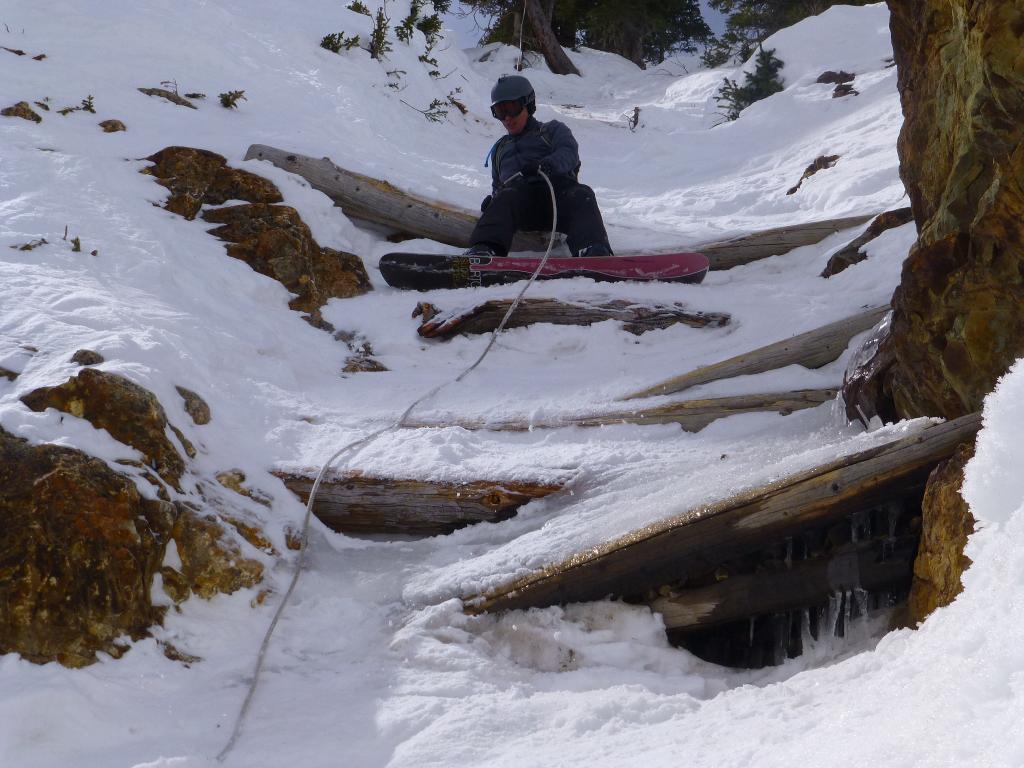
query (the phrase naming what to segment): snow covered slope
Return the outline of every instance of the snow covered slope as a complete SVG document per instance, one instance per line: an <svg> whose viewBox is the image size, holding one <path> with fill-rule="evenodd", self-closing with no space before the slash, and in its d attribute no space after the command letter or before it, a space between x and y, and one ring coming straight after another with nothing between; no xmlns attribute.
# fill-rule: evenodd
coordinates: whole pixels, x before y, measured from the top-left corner
<svg viewBox="0 0 1024 768"><path fill-rule="evenodd" d="M72 445L112 462L133 452L79 419L30 412L17 398L72 375L71 353L86 346L105 355L104 369L122 373L172 403L175 383L197 391L211 404L214 422L185 434L202 449L192 468L202 476L236 466L276 500L272 512L253 505L277 543L304 512L269 470L317 466L342 445L392 421L410 401L474 361L487 340L473 337L426 345L408 316L419 297L388 290L374 268L389 243L357 225L300 180L262 163L240 160L253 142L323 157L421 194L473 208L490 186L483 159L501 129L488 115L488 90L497 75L511 70L513 50L463 51L444 41L431 52L443 77L431 77L420 33L377 63L362 49L333 54L317 45L331 31L367 37L371 20L332 1L200 0L171 4L145 0L47 4L14 0L1 16L0 45L29 52L21 58L0 49L0 105L46 100L55 110L93 95L97 114L45 112L42 124L0 118L0 365L21 373L13 383L0 376L0 426L31 440ZM691 436L666 425L488 434L451 428L392 433L347 459L349 468L434 479L507 478L569 481L571 493L530 504L511 520L417 543L354 540L316 529L308 568L278 630L250 719L229 766L616 765L791 765L798 758L844 765L1019 764L1020 737L996 738L1021 709L1014 592L1022 563L1010 546L1020 519L1021 489L1006 484L1022 446L1007 428L986 427L967 482L970 501L986 529L973 539L967 593L920 630L879 637L875 626L838 648L826 644L776 670L737 675L667 646L659 619L640 609L607 603L470 619L452 597L696 503L920 427L916 422L865 433L838 420L830 405L798 414L737 416ZM714 91L738 71L646 71L594 50L571 54L584 77L563 78L532 68L541 118L569 123L582 146L583 180L596 188L616 248L686 244L771 227L905 205L894 146L901 120L884 5L833 8L768 40L785 64L786 89L718 127ZM585 412L674 374L887 302L914 234L912 226L891 231L868 247L872 258L827 281L817 277L830 254L858 232L710 277L701 285L601 286L582 279L535 287L534 296L680 301L695 310L730 311L734 323L723 329L670 328L634 338L609 321L589 328L539 327L511 330L471 378L445 390L421 412L503 417ZM193 598L156 635L205 660L188 668L165 659L154 640L138 641L127 656L75 671L0 657L0 765L208 767L227 739L274 603L252 609L251 592L204 602ZM155 208L166 192L140 171L143 157L175 143L209 149L276 182L322 244L362 255L377 291L328 305L324 314L336 327L364 335L390 372L340 376L345 347L298 319L282 286L228 257L203 226ZM705 386L694 397L836 385L846 357L816 372L795 368ZM990 401L995 423L1009 425L1022 397L1018 370ZM193 111L137 92L173 79L180 91L208 93ZM814 79L827 68L856 72L859 96L836 99ZM415 111L452 96L470 107L434 124ZM822 153L841 157L787 196L807 165ZM247 96L235 111L221 108L215 94L240 88ZM431 294L441 308L469 302L466 291ZM292 563L284 560L267 579L280 595ZM129 130L105 135L95 123L120 118ZM622 116L640 106L642 127L630 133ZM506 287L476 291L474 299L510 296ZM697 477L695 470L724 453L730 459ZM407 2L387 3L393 21L405 16ZM65 228L84 245L78 254L62 239ZM28 252L10 248L41 238L49 243Z"/></svg>

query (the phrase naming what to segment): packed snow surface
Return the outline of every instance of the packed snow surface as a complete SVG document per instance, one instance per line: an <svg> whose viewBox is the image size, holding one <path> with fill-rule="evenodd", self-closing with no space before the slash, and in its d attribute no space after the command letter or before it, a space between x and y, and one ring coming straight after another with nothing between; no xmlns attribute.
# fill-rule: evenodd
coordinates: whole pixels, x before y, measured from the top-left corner
<svg viewBox="0 0 1024 768"><path fill-rule="evenodd" d="M0 18L0 51L0 104L43 102L43 123L0 118L0 366L20 375L0 378L0 427L30 440L73 446L110 462L138 456L105 432L67 414L30 412L18 398L75 374L71 353L85 347L105 356L103 367L151 389L199 452L185 486L233 467L274 500L272 509L237 499L284 553L284 531L301 525L304 510L270 471L317 468L340 447L394 421L409 403L475 361L486 337L424 342L409 314L421 297L387 288L375 267L391 246L380 233L353 222L301 179L243 155L256 142L322 158L422 195L473 209L490 189L484 158L501 130L488 114L488 92L497 75L512 71L517 52L501 46L464 50L451 33L429 51L420 32L376 62L361 48L334 54L317 45L330 32L369 38L372 19L325 0L283 6L266 0L165 3L143 0L53 4L13 0ZM646 608L604 602L478 618L463 615L460 599L687 509L918 430L924 421L863 429L846 423L833 403L791 415L748 415L722 420L694 435L666 425L488 432L454 427L392 431L342 459L341 467L384 477L556 481L565 490L527 505L511 520L421 541L348 538L314 525L305 572L278 628L249 718L227 766L565 766L1020 765L1024 624L1018 618L1024 558L1013 545L1024 533L1021 423L1024 373L1018 365L991 396L964 492L981 526L971 541L964 595L917 630L886 633L884 616L775 669L737 673L668 646L660 619ZM885 4L856 8L837 6L766 41L783 61L786 89L723 124L714 96L724 77L742 78L743 68L706 71L672 60L644 72L610 53L570 52L583 77L551 76L538 61L527 73L538 92L538 117L568 123L581 144L582 180L595 188L616 250L685 246L778 226L881 211L906 204L895 147L901 119ZM611 321L588 327L536 326L508 331L477 370L420 407L417 417L533 420L619 408L616 398L700 366L888 303L915 233L911 225L887 232L867 247L869 259L826 281L818 277L829 256L863 229L839 232L816 245L709 276L702 285L602 285L583 279L537 284L531 296L673 302L733 316L723 329L676 327L633 336ZM254 608L255 590L186 603L124 657L76 671L0 656L0 764L28 768L195 767L216 765L250 681L256 651L295 564L291 552L269 570L270 599ZM388 372L341 375L348 348L287 309L288 291L228 255L200 221L187 221L158 207L167 193L142 171L147 156L170 144L206 148L274 181L323 245L360 255L376 290L326 306L325 319L369 344ZM839 360L813 372L797 366L696 387L686 398L838 386L859 337ZM425 298L445 309L516 294L511 287L435 292ZM182 414L175 385L201 393L215 416L199 428ZM160 86L207 95L194 111L139 93ZM816 76L837 69L855 72L858 95L839 99ZM840 159L786 194L821 154ZM161 641L203 660L188 666L164 658ZM216 93L245 90L237 109L221 108ZM95 124L110 117L125 121L127 132L104 134ZM423 117L435 99L448 104L439 123ZM97 110L57 114L91 96ZM387 5L394 24L407 13L408 2ZM408 245L444 253L443 244L418 241ZM641 123L631 132L625 119L637 106Z"/></svg>

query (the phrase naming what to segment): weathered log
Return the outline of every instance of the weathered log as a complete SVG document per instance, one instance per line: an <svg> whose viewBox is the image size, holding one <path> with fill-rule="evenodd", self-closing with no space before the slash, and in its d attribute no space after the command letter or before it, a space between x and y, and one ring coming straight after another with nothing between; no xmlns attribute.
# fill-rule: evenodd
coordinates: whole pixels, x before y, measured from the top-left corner
<svg viewBox="0 0 1024 768"><path fill-rule="evenodd" d="M468 430L519 431L576 426L586 427L628 423L637 424L679 424L684 431L697 432L719 418L751 412L775 412L786 415L795 411L817 406L834 398L837 389L817 389L790 392L744 395L710 399L686 401L651 407L580 416L568 416L551 419L509 420L463 419L446 417L406 422L405 426L413 428L457 426Z"/></svg>
<svg viewBox="0 0 1024 768"><path fill-rule="evenodd" d="M675 393L697 385L741 375L760 373L796 363L808 368L817 368L835 360L845 350L852 336L871 328L889 311L889 307L877 307L865 312L713 364L707 365L685 374L668 379L652 387L629 394L620 399L626 400Z"/></svg>
<svg viewBox="0 0 1024 768"><path fill-rule="evenodd" d="M874 214L869 214L786 226L757 232L728 240L696 245L692 248L708 257L711 270L722 270L745 264L774 255L782 255L795 248L814 244L839 231L860 225L873 218Z"/></svg>
<svg viewBox="0 0 1024 768"><path fill-rule="evenodd" d="M405 236L421 237L461 248L469 247L471 231L479 214L474 211L432 200L402 191L387 182L342 169L327 158L319 159L259 144L249 146L245 159L260 159L300 176L329 197L350 217L383 225ZM796 247L813 244L838 231L864 223L873 216L866 215L799 224L771 229L721 241L681 247L705 253L713 270L722 270L774 255L781 255ZM544 251L548 242L547 233L518 233L512 247L515 251ZM678 252L681 248L659 249L664 252Z"/></svg>
<svg viewBox="0 0 1024 768"><path fill-rule="evenodd" d="M324 480L318 490L312 513L330 528L345 533L370 534L401 534L423 536L445 534L477 522L496 522L513 517L521 505L561 490L558 484L480 481L465 483L443 483L406 479L371 478L354 473ZM274 473L306 504L315 479L307 474Z"/></svg>
<svg viewBox="0 0 1024 768"><path fill-rule="evenodd" d="M461 248L469 247L472 230L478 217L476 212L417 196L401 190L386 182L340 168L327 158L318 159L264 145L257 144L249 147L244 159L260 159L302 177L314 188L330 197L349 217L376 223L395 230L405 236L421 237ZM515 250L545 250L549 237L535 233L520 233L512 244Z"/></svg>
<svg viewBox="0 0 1024 768"><path fill-rule="evenodd" d="M545 606L604 598L610 595L638 595L662 585L682 581L688 574L755 550L811 525L821 525L842 519L847 513L920 492L931 469L980 428L980 414L975 413L954 421L927 427L920 433L854 454L706 506L698 507L587 550L467 600L467 611L474 613Z"/></svg>
<svg viewBox="0 0 1024 768"><path fill-rule="evenodd" d="M730 315L724 313L687 311L682 304L639 304L624 300L618 300L601 303L559 301L555 299L536 298L522 300L505 328L523 327L537 323L584 326L611 319L622 322L624 330L639 336L649 330L666 328L678 323L694 327L720 327L729 324ZM512 299L486 301L471 308L442 312L432 305L420 303L412 315L423 317L418 332L421 337L446 339L461 333L477 334L490 333L496 329L512 304Z"/></svg>
<svg viewBox="0 0 1024 768"><path fill-rule="evenodd" d="M860 588L869 591L878 591L910 584L916 537L904 537L897 540L875 540L845 545L829 556L794 562L792 566L774 571L733 576L712 585L693 589L682 589L672 596L655 599L650 603L652 610L662 614L667 630L676 634L705 629L749 617L797 609L824 602L831 594Z"/></svg>

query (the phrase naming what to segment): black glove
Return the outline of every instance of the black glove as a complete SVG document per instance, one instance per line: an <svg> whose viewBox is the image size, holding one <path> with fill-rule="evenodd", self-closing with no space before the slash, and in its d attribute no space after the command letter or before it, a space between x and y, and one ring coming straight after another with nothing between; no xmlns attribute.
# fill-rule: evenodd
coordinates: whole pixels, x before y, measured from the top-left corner
<svg viewBox="0 0 1024 768"><path fill-rule="evenodd" d="M523 165L522 172L523 176L528 177L536 177L540 171L549 177L553 175L553 170L547 161L539 161L537 162L530 162Z"/></svg>
<svg viewBox="0 0 1024 768"><path fill-rule="evenodd" d="M488 208L492 201L492 195L488 195L481 201L480 207L481 213L485 212L487 208Z"/></svg>

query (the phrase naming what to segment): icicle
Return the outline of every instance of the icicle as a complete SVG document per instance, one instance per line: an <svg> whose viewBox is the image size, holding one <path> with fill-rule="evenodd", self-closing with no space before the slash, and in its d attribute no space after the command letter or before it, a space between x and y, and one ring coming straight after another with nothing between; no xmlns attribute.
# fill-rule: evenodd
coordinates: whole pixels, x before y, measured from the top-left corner
<svg viewBox="0 0 1024 768"><path fill-rule="evenodd" d="M858 587L854 589L854 594L858 611L858 616L865 617L868 615L868 602L869 594L867 590Z"/></svg>
<svg viewBox="0 0 1024 768"><path fill-rule="evenodd" d="M756 618L752 617L748 620L749 623L748 647L753 647L754 641L755 619Z"/></svg>
<svg viewBox="0 0 1024 768"><path fill-rule="evenodd" d="M828 602L825 626L828 633L834 637L839 636L838 631L838 623L840 618L841 598L841 593L833 593L829 595Z"/></svg>
<svg viewBox="0 0 1024 768"><path fill-rule="evenodd" d="M785 562L787 569L792 567L794 551L794 543L792 537L786 537L786 551Z"/></svg>

